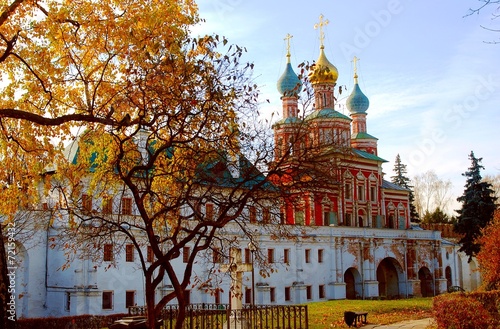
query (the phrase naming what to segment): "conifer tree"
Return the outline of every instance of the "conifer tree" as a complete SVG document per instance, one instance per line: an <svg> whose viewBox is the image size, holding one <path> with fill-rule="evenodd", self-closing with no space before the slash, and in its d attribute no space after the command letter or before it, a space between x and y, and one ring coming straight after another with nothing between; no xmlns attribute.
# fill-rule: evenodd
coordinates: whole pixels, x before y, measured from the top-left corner
<svg viewBox="0 0 500 329"><path fill-rule="evenodd" d="M410 218L412 222L420 222L419 216L414 205L414 195L413 188L410 184L410 179L406 176L407 172L406 165L401 162L400 154L397 154L395 161L395 165L393 170L395 174L394 176L391 176L392 183L396 184L409 190L410 192L409 196L410 210Z"/></svg>
<svg viewBox="0 0 500 329"><path fill-rule="evenodd" d="M483 158L476 158L471 150L469 157L471 161L471 165L466 172L462 174L466 179L465 189L463 195L456 199L462 204L461 209L457 210L458 215L457 222L454 227L454 231L463 235L460 241L461 246L460 250L466 253L469 257L469 262L480 250L480 244L477 240L481 235L481 231L492 219L496 207L495 204L496 199L491 184L482 180L480 170L485 168L480 164Z"/></svg>

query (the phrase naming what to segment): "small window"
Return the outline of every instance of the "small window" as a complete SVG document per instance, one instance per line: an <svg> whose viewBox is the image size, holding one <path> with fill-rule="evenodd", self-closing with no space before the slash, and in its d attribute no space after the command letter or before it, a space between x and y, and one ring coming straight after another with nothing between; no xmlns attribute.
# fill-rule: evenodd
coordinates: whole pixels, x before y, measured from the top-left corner
<svg viewBox="0 0 500 329"><path fill-rule="evenodd" d="M251 304L252 299L251 298L251 292L252 294L251 288L247 288L249 287L245 288L245 294L244 292L245 299L245 303L247 304Z"/></svg>
<svg viewBox="0 0 500 329"><path fill-rule="evenodd" d="M214 296L214 303L218 305L221 304L221 294L220 289L217 289L213 292Z"/></svg>
<svg viewBox="0 0 500 329"><path fill-rule="evenodd" d="M209 220L213 220L214 214L214 205L210 203L208 203L205 205L206 219Z"/></svg>
<svg viewBox="0 0 500 329"><path fill-rule="evenodd" d="M266 251L268 251L268 263L274 263L274 249L270 248Z"/></svg>
<svg viewBox="0 0 500 329"><path fill-rule="evenodd" d="M105 199L104 197L103 204L102 213L105 214L112 214L113 212L113 198L111 197L106 197Z"/></svg>
<svg viewBox="0 0 500 329"><path fill-rule="evenodd" d="M147 262L153 262L154 260L154 254L153 250L151 246L148 246L147 249Z"/></svg>
<svg viewBox="0 0 500 329"><path fill-rule="evenodd" d="M323 225L326 226L330 225L330 212L328 211L324 211L323 214Z"/></svg>
<svg viewBox="0 0 500 329"><path fill-rule="evenodd" d="M364 186L360 185L358 185L358 200L363 201L365 200Z"/></svg>
<svg viewBox="0 0 500 329"><path fill-rule="evenodd" d="M122 197L121 210L121 214L126 215L131 215L132 213L132 199L127 197L123 198Z"/></svg>
<svg viewBox="0 0 500 329"><path fill-rule="evenodd" d="M136 292L134 291L126 291L126 297L125 304L126 308L127 308L135 306L135 298Z"/></svg>
<svg viewBox="0 0 500 329"><path fill-rule="evenodd" d="M312 298L312 286L308 285L307 287L306 285L306 296L307 300L311 300Z"/></svg>
<svg viewBox="0 0 500 329"><path fill-rule="evenodd" d="M326 295L325 285L319 285L319 289L318 294L319 292L319 297L320 299L324 299Z"/></svg>
<svg viewBox="0 0 500 329"><path fill-rule="evenodd" d="M289 264L290 262L290 249L284 249L284 256L283 261L285 264Z"/></svg>
<svg viewBox="0 0 500 329"><path fill-rule="evenodd" d="M88 212L92 211L92 197L86 194L83 194L82 197L82 205L83 211Z"/></svg>
<svg viewBox="0 0 500 329"><path fill-rule="evenodd" d="M351 189L352 189L350 182L349 184L348 182L345 186L345 198L347 199L351 199L352 197Z"/></svg>
<svg viewBox="0 0 500 329"><path fill-rule="evenodd" d="M271 222L270 210L267 208L263 208L263 215L262 213L263 218L263 222L267 224Z"/></svg>
<svg viewBox="0 0 500 329"><path fill-rule="evenodd" d="M134 262L134 245L132 244L127 244L126 247L126 262Z"/></svg>
<svg viewBox="0 0 500 329"><path fill-rule="evenodd" d="M249 209L249 218L251 223L256 223L257 219L257 215L256 208L254 206L250 206Z"/></svg>
<svg viewBox="0 0 500 329"><path fill-rule="evenodd" d="M322 249L318 249L318 263L323 263L323 258L324 250Z"/></svg>
<svg viewBox="0 0 500 329"><path fill-rule="evenodd" d="M302 211L296 211L295 214L295 224L298 225L304 225L304 212Z"/></svg>
<svg viewBox="0 0 500 329"><path fill-rule="evenodd" d="M373 187L370 187L370 199L372 202L376 202L377 200L377 194L376 192L377 190L375 186L371 186Z"/></svg>
<svg viewBox="0 0 500 329"><path fill-rule="evenodd" d="M189 262L190 252L190 247L183 247L183 263L187 263Z"/></svg>
<svg viewBox="0 0 500 329"><path fill-rule="evenodd" d="M284 295L285 301L291 301L291 287L285 287Z"/></svg>
<svg viewBox="0 0 500 329"><path fill-rule="evenodd" d="M104 247L104 251L103 260L106 261L113 261L113 244L105 244Z"/></svg>
<svg viewBox="0 0 500 329"><path fill-rule="evenodd" d="M345 225L348 226L352 226L352 214L350 213L346 213L345 216Z"/></svg>
<svg viewBox="0 0 500 329"><path fill-rule="evenodd" d="M275 287L270 287L270 302L272 303L276 302L276 300Z"/></svg>
<svg viewBox="0 0 500 329"><path fill-rule="evenodd" d="M105 310L109 310L113 309L113 291L103 291L102 296L102 309Z"/></svg>
<svg viewBox="0 0 500 329"><path fill-rule="evenodd" d="M251 252L249 248L245 248L244 251L244 263L246 264L250 264L252 262L251 259Z"/></svg>
<svg viewBox="0 0 500 329"><path fill-rule="evenodd" d="M305 249L305 263L310 263L311 261L311 250L309 249Z"/></svg>

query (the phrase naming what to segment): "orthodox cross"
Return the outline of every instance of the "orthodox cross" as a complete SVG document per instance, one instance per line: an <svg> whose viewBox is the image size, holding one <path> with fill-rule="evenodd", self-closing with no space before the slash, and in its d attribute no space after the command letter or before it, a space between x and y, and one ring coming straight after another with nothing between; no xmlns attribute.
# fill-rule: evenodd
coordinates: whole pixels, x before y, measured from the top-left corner
<svg viewBox="0 0 500 329"><path fill-rule="evenodd" d="M329 19L323 20L324 16L320 14L319 18L319 22L314 25L314 29L319 29L320 33L319 40L320 38L320 47L323 48L324 46L324 37L325 39L323 28L325 26L330 23L329 22L328 20Z"/></svg>
<svg viewBox="0 0 500 329"><path fill-rule="evenodd" d="M287 34L284 39L287 43L287 52L286 57L287 55L287 60L289 61L291 56L290 51L290 41L293 36L289 34Z"/></svg>
<svg viewBox="0 0 500 329"><path fill-rule="evenodd" d="M242 262L242 258L241 249L237 248L230 248L230 263L222 265L221 268L222 271L229 272L231 276L231 309L242 309L242 299L243 295L242 291L243 283L243 273L252 271L252 264L247 264Z"/></svg>
<svg viewBox="0 0 500 329"><path fill-rule="evenodd" d="M354 55L352 62L353 62L354 72L354 78L356 79L358 78L357 71L357 63L359 60L360 59L355 56Z"/></svg>

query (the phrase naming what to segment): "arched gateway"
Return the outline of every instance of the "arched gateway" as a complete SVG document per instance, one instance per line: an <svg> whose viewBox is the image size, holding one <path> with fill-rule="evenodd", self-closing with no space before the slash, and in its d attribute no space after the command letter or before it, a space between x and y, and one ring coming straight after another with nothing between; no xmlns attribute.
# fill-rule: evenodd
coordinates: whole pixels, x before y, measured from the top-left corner
<svg viewBox="0 0 500 329"><path fill-rule="evenodd" d="M348 269L347 269L345 273L344 274L344 281L346 285L346 299L354 299L361 298L362 296L362 287L361 276L359 272L356 268L352 267Z"/></svg>
<svg viewBox="0 0 500 329"><path fill-rule="evenodd" d="M396 298L401 295L400 286L404 281L404 274L402 268L396 259L392 258L384 258L380 263L377 268L377 276L379 292L380 297L392 298Z"/></svg>

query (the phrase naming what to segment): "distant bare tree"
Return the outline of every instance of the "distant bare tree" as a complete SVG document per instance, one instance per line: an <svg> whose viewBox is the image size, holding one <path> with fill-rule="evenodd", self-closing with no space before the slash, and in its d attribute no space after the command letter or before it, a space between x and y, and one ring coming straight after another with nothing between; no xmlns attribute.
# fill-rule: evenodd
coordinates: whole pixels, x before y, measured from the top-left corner
<svg viewBox="0 0 500 329"><path fill-rule="evenodd" d="M482 9L489 10L492 8L490 15L492 21L497 20L500 16L500 0L477 0L480 2L479 6L473 8L469 8L466 15L463 16L466 17L473 15L478 15L484 10ZM483 29L494 32L500 32L500 27L494 28L488 27L481 25ZM493 41L485 41L485 43L496 44L500 43L500 40Z"/></svg>
<svg viewBox="0 0 500 329"><path fill-rule="evenodd" d="M494 192L494 197L497 197L497 203L500 197L500 174L498 174L494 176L492 175L486 175L483 177L483 181L485 181L491 184Z"/></svg>
<svg viewBox="0 0 500 329"><path fill-rule="evenodd" d="M440 179L434 171L428 171L422 174L416 175L413 179L413 183L415 198L415 207L421 218L427 213L433 212L435 209L439 208L443 210L448 210L450 204L452 184L449 180L445 181Z"/></svg>

